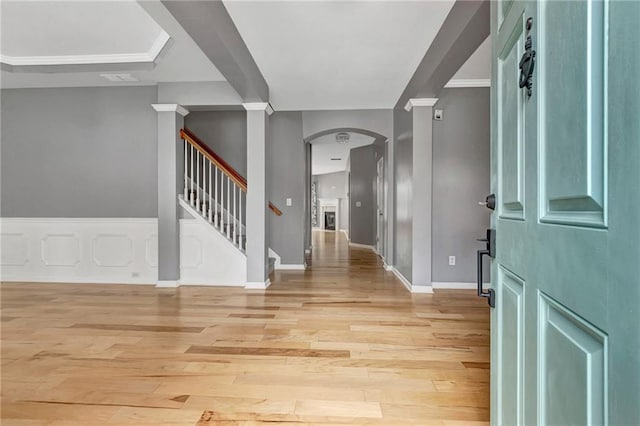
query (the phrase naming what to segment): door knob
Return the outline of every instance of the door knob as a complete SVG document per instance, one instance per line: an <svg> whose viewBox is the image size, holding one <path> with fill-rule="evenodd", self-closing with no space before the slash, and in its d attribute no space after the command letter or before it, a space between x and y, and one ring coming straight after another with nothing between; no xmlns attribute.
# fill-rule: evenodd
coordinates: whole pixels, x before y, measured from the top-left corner
<svg viewBox="0 0 640 426"><path fill-rule="evenodd" d="M495 202L496 204L495 194L491 194L486 197L485 201L481 201L477 204L482 205L492 210L495 210Z"/></svg>

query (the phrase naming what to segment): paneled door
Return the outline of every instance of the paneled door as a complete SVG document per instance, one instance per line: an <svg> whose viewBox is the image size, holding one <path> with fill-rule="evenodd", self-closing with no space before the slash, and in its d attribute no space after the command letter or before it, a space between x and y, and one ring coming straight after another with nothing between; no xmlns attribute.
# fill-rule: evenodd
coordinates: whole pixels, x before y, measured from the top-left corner
<svg viewBox="0 0 640 426"><path fill-rule="evenodd" d="M497 195L492 225L496 233L496 255L492 262L492 284L496 297L491 322L492 396L491 413L492 425L640 425L640 1L600 1L572 0L510 1L491 1L493 65L492 98L492 191ZM519 68L528 46L535 51L535 66L529 90Z"/></svg>

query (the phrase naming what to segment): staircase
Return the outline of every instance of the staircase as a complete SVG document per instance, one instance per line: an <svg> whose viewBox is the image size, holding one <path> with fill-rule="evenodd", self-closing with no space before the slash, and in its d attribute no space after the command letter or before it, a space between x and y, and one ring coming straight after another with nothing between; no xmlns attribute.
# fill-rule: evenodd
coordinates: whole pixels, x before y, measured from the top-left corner
<svg viewBox="0 0 640 426"><path fill-rule="evenodd" d="M179 196L179 204L194 218L204 223L213 230L223 236L232 247L246 256L246 202L247 180L213 151L192 132L186 128L181 130L180 135L184 142L184 192ZM281 216L282 212L270 202L269 209L276 215ZM269 258L269 272L273 271L275 259Z"/></svg>

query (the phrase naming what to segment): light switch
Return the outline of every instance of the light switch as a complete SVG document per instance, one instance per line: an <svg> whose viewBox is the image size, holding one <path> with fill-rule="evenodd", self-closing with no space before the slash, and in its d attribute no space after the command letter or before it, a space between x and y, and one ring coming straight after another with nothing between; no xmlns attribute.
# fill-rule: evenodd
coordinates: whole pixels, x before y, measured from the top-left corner
<svg viewBox="0 0 640 426"><path fill-rule="evenodd" d="M292 198L286 198L286 206L292 206Z"/></svg>

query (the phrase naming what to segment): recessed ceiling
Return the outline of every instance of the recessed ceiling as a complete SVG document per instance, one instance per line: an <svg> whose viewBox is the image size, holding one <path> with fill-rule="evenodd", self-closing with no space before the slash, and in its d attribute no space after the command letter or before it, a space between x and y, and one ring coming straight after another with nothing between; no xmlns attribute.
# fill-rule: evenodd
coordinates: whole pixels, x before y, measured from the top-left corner
<svg viewBox="0 0 640 426"><path fill-rule="evenodd" d="M432 42L453 4L454 0L424 1L336 1L328 2L286 1L236 1L224 0L225 5L270 88L270 100L276 110L364 109L381 108L392 108Z"/></svg>
<svg viewBox="0 0 640 426"><path fill-rule="evenodd" d="M160 2L145 2L143 7L134 0L105 1L2 1L0 55L3 63L2 88L35 87L54 87L156 84L160 82L187 81L225 81L224 77L210 61ZM135 82L109 81L99 75L112 72L123 74L131 74Z"/></svg>
<svg viewBox="0 0 640 426"><path fill-rule="evenodd" d="M316 175L345 171L348 162L351 149L372 144L375 138L361 134L349 132L349 142L345 144L340 144L336 142L336 133L324 135L312 141L312 174ZM340 158L340 160L332 160L332 158Z"/></svg>

